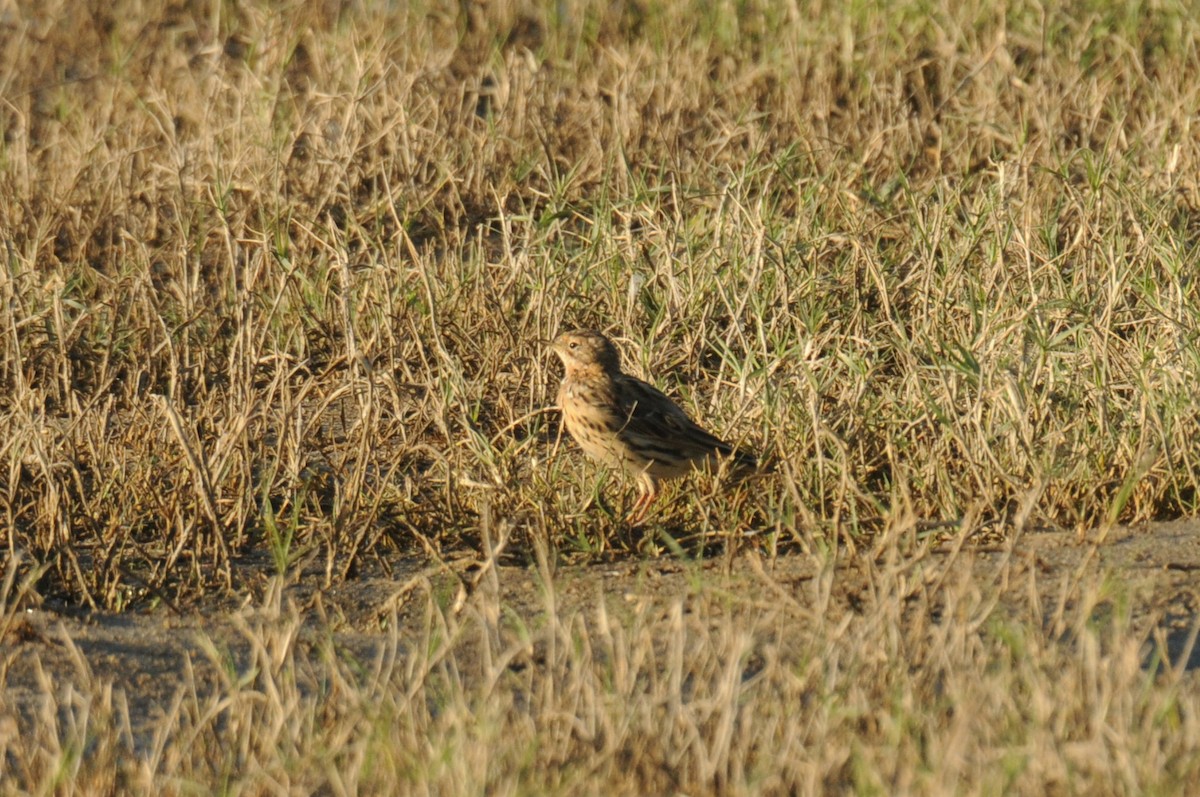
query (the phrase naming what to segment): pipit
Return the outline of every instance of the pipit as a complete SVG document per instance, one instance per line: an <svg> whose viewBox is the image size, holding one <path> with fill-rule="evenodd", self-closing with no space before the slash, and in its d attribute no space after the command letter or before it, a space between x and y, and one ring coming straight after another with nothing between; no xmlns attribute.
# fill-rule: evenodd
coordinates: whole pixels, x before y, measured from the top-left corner
<svg viewBox="0 0 1200 797"><path fill-rule="evenodd" d="M606 464L624 469L638 480L639 495L628 517L633 524L640 523L658 494L661 480L680 477L728 457L736 471L743 472L758 466L754 455L738 450L699 427L678 405L652 385L622 372L617 349L604 335L591 329L562 333L551 345L566 369L557 397L568 432L586 454Z"/></svg>

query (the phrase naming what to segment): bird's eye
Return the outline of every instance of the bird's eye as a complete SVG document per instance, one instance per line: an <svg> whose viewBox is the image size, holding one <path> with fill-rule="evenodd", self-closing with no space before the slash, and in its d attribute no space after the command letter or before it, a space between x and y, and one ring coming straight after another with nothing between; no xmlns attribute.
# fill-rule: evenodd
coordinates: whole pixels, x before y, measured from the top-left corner
<svg viewBox="0 0 1200 797"><path fill-rule="evenodd" d="M568 348L572 350L576 349L578 345L576 341L572 341L568 343Z"/></svg>

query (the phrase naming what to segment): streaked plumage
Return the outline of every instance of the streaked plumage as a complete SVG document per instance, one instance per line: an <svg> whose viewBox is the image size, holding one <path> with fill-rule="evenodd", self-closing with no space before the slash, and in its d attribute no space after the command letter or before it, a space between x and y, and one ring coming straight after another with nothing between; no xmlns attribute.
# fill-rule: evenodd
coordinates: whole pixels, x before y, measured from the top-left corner
<svg viewBox="0 0 1200 797"><path fill-rule="evenodd" d="M650 384L622 372L616 347L603 334L593 330L579 330L561 334L551 346L566 368L557 397L567 430L588 455L609 465L622 468L637 478L640 493L631 513L632 522L640 522L658 493L660 480L680 477L721 457L732 458L736 469L756 468L755 456L735 449L697 425L672 400Z"/></svg>

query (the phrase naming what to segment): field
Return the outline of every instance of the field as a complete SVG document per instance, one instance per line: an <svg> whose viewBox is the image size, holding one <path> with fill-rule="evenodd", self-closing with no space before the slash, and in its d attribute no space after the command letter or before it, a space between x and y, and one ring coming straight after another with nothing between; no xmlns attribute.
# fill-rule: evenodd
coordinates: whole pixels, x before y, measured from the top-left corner
<svg viewBox="0 0 1200 797"><path fill-rule="evenodd" d="M1193 3L820 3L578 0L490 2L0 1L0 545L0 794L1179 794L1200 779L1200 523L1200 299L1200 9ZM629 480L590 463L560 431L550 337L579 325L609 332L630 371L655 383L707 426L770 463L768 474L736 486L704 473L672 484L641 528L622 520L635 494Z"/></svg>

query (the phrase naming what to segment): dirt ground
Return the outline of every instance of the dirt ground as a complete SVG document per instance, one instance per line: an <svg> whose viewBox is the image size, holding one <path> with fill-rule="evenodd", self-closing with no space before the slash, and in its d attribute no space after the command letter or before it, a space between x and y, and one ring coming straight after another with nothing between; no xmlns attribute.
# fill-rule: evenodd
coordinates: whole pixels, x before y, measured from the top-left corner
<svg viewBox="0 0 1200 797"><path fill-rule="evenodd" d="M127 700L135 745L149 743L149 730L168 712L190 673L200 689L218 682L217 661L242 667L249 657L246 625L264 612L253 597L240 606L226 603L180 613L164 609L146 613L91 612L44 605L17 615L0 642L0 672L4 680L4 710L0 712L0 734L21 732L19 726L33 716L48 690L60 696L110 685ZM981 546L942 543L892 567L911 568L913 578L928 582L967 571L981 589L995 592L1000 608L1027 614L1032 594L1043 608L1046 623L1052 622L1055 607L1068 606L1081 585L1115 584L1132 609L1133 625L1147 635L1147 667L1155 647L1164 645L1172 664L1200 672L1200 646L1194 645L1200 613L1200 520L1182 521L1113 529L1100 544L1063 532L1028 532L1013 544ZM705 590L760 600L805 600L820 569L817 557L796 553L769 560L750 553L693 563L668 557L636 558L556 567L552 580L559 614L584 611L600 596L616 606L689 601ZM410 559L374 564L374 570L329 590L318 590L319 574L306 572L285 588L283 606L293 605L304 619L300 636L332 633L339 650L367 661L383 646L383 624L398 620L402 639L420 623L422 608L407 587L418 577L445 588L447 603L460 583L447 569ZM499 589L500 605L530 623L547 607L543 580L532 560L522 562L518 551L515 561L496 567L495 579L478 579ZM874 594L871 581L885 564L864 550L837 562L829 612L853 611ZM471 581L471 567L461 567L461 580Z"/></svg>

